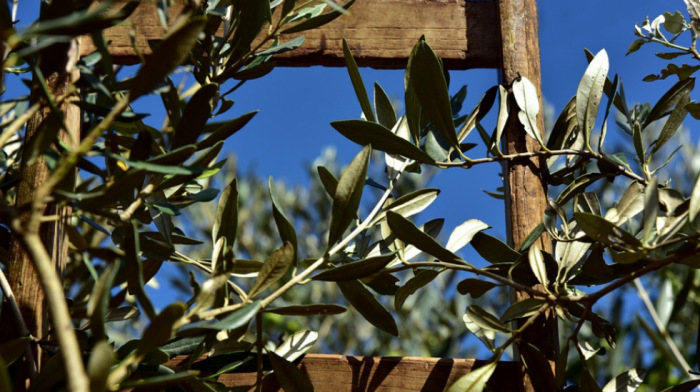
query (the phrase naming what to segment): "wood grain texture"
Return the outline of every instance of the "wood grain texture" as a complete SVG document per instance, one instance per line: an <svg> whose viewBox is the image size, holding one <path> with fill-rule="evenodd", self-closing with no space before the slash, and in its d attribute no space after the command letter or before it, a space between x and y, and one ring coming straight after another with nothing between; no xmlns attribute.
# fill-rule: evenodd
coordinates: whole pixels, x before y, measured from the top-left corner
<svg viewBox="0 0 700 392"><path fill-rule="evenodd" d="M537 88L542 109L540 53L538 35L538 14L536 0L499 0L500 22L502 41L502 83L509 85L520 75L526 76ZM505 169L506 221L509 244L515 249L519 249L527 237L541 222L547 206L547 186L543 176L547 167L544 159L535 158L506 163ZM540 349L550 361L553 370L559 351L557 321L556 314L550 311L524 332L523 339ZM516 102L511 100L511 111L505 134L505 147L508 154L513 154L541 150L538 142L527 135L517 116L518 108ZM524 367L520 366L521 391L534 391L533 387ZM552 252L552 241L546 231L539 240L539 247L548 252ZM527 293L515 291L513 300L520 301L530 297ZM536 122L540 130L544 130L544 118L541 110ZM541 285L535 288L542 290Z"/></svg>
<svg viewBox="0 0 700 392"><path fill-rule="evenodd" d="M49 330L48 309L42 283L27 253L18 239L12 238L10 244L8 265L8 279L24 321L31 336L41 340L47 338ZM37 227L27 227L29 215L34 212L28 208L24 208L20 218L25 230L38 233L56 269L56 272L62 282L68 254L68 241L64 226L69 224L73 208L48 202L38 213L44 216L58 218L52 221L46 222ZM68 43L58 43L44 50L38 62L48 88L54 97L65 95L67 87L80 75L76 72L72 73L66 72L73 67L68 65L71 60L75 61L78 48ZM17 188L16 207L22 208L31 205L37 188L43 184L51 174L43 156L21 168L21 178ZM24 142L25 147L36 135L45 130L41 127L49 118L51 110L38 80L33 80L30 98L30 106L39 102L40 108L27 123ZM59 132L58 137L71 148L77 147L75 143L80 137L80 112L77 106L64 102L59 108L63 114L65 128ZM19 336L19 328L14 328L16 323L11 312L7 311L0 316L0 343ZM69 6L61 1L55 1L56 6L42 6L41 19L46 20L62 16L70 10ZM35 344L33 355L37 362L37 370L48 357L42 357L41 349ZM75 176L69 176L61 185L63 190L73 191ZM28 369L26 361L16 376L17 380L27 381ZM15 382L15 391L23 391L28 384L24 382Z"/></svg>
<svg viewBox="0 0 700 392"><path fill-rule="evenodd" d="M444 391L460 377L487 363L470 359L454 359L399 357L360 357L336 355L308 354L298 366L307 373L317 392L439 392ZM517 364L513 362L500 362L488 385L495 392L511 392L516 390L516 382ZM254 385L257 373L231 373L220 375L217 379L228 387ZM263 380L263 392L273 392L282 391L274 376L270 375ZM174 368L188 361L188 356L177 356L165 365Z"/></svg>
<svg viewBox="0 0 700 392"><path fill-rule="evenodd" d="M449 69L490 68L499 67L500 51L497 4L493 2L466 2L462 0L358 0L351 8L351 12L320 28L302 33L282 36L280 41L285 41L302 34L307 38L302 48L276 56L280 66L344 66L342 38L346 38L358 65L386 69L399 69L405 67L412 48L423 33L435 51ZM158 18L155 3L142 3L130 18L134 23L136 42L144 55L150 55L148 40L161 39L164 33ZM116 64L133 64L138 62L138 57L132 46L129 26L117 26L107 30L105 34ZM90 38L84 36L81 54L86 55L96 50ZM180 1L171 8L171 20L180 13L183 5ZM217 34L223 36L223 26Z"/></svg>

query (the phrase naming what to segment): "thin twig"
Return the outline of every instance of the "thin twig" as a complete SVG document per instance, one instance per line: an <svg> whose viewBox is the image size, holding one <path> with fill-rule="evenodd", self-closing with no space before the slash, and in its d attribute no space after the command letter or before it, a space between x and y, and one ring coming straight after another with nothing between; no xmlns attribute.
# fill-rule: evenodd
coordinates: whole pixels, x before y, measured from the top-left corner
<svg viewBox="0 0 700 392"><path fill-rule="evenodd" d="M9 304L10 310L11 309L21 336L24 337L30 336L30 332L25 323L15 298L14 294L6 277L1 268L0 269L0 286L4 295L5 302ZM29 344L25 352L26 358L29 368L29 372L30 380L33 381L37 373L37 365L35 361L31 344Z"/></svg>
<svg viewBox="0 0 700 392"><path fill-rule="evenodd" d="M468 169L475 165L488 163L519 160L537 157L542 157L547 158L555 156L578 156L590 158L606 162L620 174L640 183L647 186L647 180L633 172L629 171L625 167L605 156L595 152L584 150L565 149L561 150L547 151L545 150L491 157L474 159L464 162L436 162L435 165L441 167L460 167Z"/></svg>
<svg viewBox="0 0 700 392"><path fill-rule="evenodd" d="M662 336L678 362L684 369L682 369L684 373L688 373L689 377L693 379L698 379L700 377L694 374L688 372L693 369L688 363L679 350L659 316L653 304L652 304L648 294L642 283L639 279L635 279L634 282L635 286L640 297L644 303L652 318L659 332Z"/></svg>

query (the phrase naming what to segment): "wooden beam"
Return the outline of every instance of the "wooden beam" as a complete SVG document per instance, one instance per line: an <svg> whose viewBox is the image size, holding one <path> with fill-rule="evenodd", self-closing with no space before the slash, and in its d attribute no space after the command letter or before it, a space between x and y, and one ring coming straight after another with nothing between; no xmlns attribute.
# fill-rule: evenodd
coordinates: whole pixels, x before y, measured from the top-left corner
<svg viewBox="0 0 700 392"><path fill-rule="evenodd" d="M509 85L520 75L527 77L537 88L541 111L536 124L543 133L544 123L541 87L540 53L538 36L538 16L536 0L499 0L500 22L502 45L502 84ZM506 222L509 244L518 250L527 237L542 221L547 205L547 185L543 175L546 169L546 159L534 158L526 161L506 162L505 169ZM534 345L548 358L553 369L559 352L557 321L556 312L550 311L524 332L523 340ZM517 116L518 108L516 102L511 99L511 111L505 134L505 148L508 154L513 154L541 150L538 142L527 135ZM525 368L521 366L519 390L528 392L534 390ZM541 249L551 253L552 249L552 240L546 232L540 238L538 243ZM530 297L526 292L514 292L514 301L521 301ZM536 289L543 290L540 285Z"/></svg>
<svg viewBox="0 0 700 392"><path fill-rule="evenodd" d="M500 47L498 25L498 11L496 2L453 0L357 0L350 10L350 15L344 15L323 27L302 33L282 36L280 41L286 41L303 33L307 39L301 48L277 56L278 65L295 67L316 65L331 66L345 66L341 38L346 38L358 65L386 69L400 69L405 67L412 48L420 36L424 34L437 54L449 69L496 68L500 66ZM134 23L136 42L143 55L151 54L148 41L162 39L164 31L158 18L156 4L143 2L130 18ZM105 31L105 39L111 42L109 49L116 64L136 64L139 60L131 42L129 25L115 26ZM96 50L90 38L84 36L80 55L86 55ZM182 11L182 3L178 2L171 9L171 21ZM223 37L223 26L218 33Z"/></svg>
<svg viewBox="0 0 700 392"><path fill-rule="evenodd" d="M9 250L8 279L24 321L32 337L38 339L45 339L49 333L48 309L42 283L26 250L17 238L12 238ZM80 40L71 42L55 44L43 51L37 63L44 76L44 81L53 97L64 96L69 85L79 77L79 72L69 72L74 66ZM68 253L68 238L64 227L70 223L72 207L48 203L39 214L46 216L60 218L43 223L37 228L24 228L30 231L37 230L61 280L63 279ZM31 163L24 165L21 170L21 179L17 189L16 207L26 207L32 204L36 190L48 179L51 173L45 159L41 156ZM51 121L51 108L45 97L39 80L33 79L29 106L38 103L41 108L28 120L23 146L29 146L35 137L40 137L46 121ZM58 107L62 113L64 127L58 134L59 139L72 149L80 138L80 109L76 106L66 102ZM42 3L40 20L48 20L64 16L72 11L72 4L68 4L67 0L57 0L48 5ZM0 343L20 336L19 328L12 328L16 323L11 312L5 311L0 318ZM29 376L29 365L25 356L25 363L17 377L16 390L24 390L29 384L24 382ZM74 191L75 175L69 175L60 185L62 190ZM33 356L38 370L42 362L41 349L38 345L34 345ZM21 216L22 224L26 226L29 216L34 212L27 207Z"/></svg>
<svg viewBox="0 0 700 392"><path fill-rule="evenodd" d="M481 366L486 365L486 361L478 361L471 359L454 359L399 357L360 357L336 355L309 354L305 356L299 365L308 375L317 392L363 392L367 391L388 392L443 392L460 377ZM517 362L499 362L495 372L487 384L493 392L514 392L517 387ZM219 375L218 381L229 387L255 385L256 373L232 373ZM263 380L263 392L283 391L272 374ZM173 368L188 362L189 356L177 356L165 365Z"/></svg>

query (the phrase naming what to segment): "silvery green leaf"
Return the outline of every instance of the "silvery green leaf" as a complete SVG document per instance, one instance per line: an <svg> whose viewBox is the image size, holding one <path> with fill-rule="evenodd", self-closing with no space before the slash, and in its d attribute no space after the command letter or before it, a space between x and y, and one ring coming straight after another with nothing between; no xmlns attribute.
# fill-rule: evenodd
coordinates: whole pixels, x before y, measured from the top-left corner
<svg viewBox="0 0 700 392"><path fill-rule="evenodd" d="M459 379L453 384L450 387L446 392L480 392L484 391L486 384L496 369L497 363L495 362L491 362L484 366L472 371Z"/></svg>
<svg viewBox="0 0 700 392"><path fill-rule="evenodd" d="M419 213L426 209L437 197L440 193L440 189L430 188L425 188L405 195L386 205L376 216L369 226L372 226L384 220L388 211L392 211L399 214L404 217L409 217Z"/></svg>
<svg viewBox="0 0 700 392"><path fill-rule="evenodd" d="M345 39L343 39L343 46L345 62L352 84L361 107L364 117L369 121L376 121L367 93L366 88L363 81L358 67L353 57L349 47Z"/></svg>
<svg viewBox="0 0 700 392"><path fill-rule="evenodd" d="M468 330L473 333L476 337L484 343L489 350L495 350L495 333L493 330L483 329L478 325L470 319L468 314L464 314L463 320Z"/></svg>
<svg viewBox="0 0 700 392"><path fill-rule="evenodd" d="M502 137L503 132L507 123L510 111L510 101L508 98L509 95L507 91L504 87L499 85L500 105L498 116L494 141L496 149L500 154L500 144Z"/></svg>
<svg viewBox="0 0 700 392"><path fill-rule="evenodd" d="M470 219L454 229L449 238L446 247L449 251L456 252L465 246L470 243L475 234L491 227L478 219Z"/></svg>
<svg viewBox="0 0 700 392"><path fill-rule="evenodd" d="M538 93L537 89L531 81L525 77L519 77L513 84L513 94L520 109L518 116L528 135L538 141L542 146L546 148L542 138L541 132L537 125L537 116L540 112L540 107Z"/></svg>
<svg viewBox="0 0 700 392"><path fill-rule="evenodd" d="M628 187L617 206L609 209L604 218L614 224L620 224L635 216L644 209L644 186L636 182L632 182Z"/></svg>
<svg viewBox="0 0 700 392"><path fill-rule="evenodd" d="M275 377L282 388L286 392L313 392L314 388L309 379L307 374L288 361L273 352L268 352L268 356L274 371Z"/></svg>
<svg viewBox="0 0 700 392"><path fill-rule="evenodd" d="M360 151L344 171L339 180L333 200L328 243L330 248L339 240L352 221L355 219L362 195L371 153L371 147L367 146Z"/></svg>
<svg viewBox="0 0 700 392"><path fill-rule="evenodd" d="M303 330L295 333L290 336L278 347L274 351L276 354L290 362L294 361L309 350L315 343L318 339L318 332L307 330Z"/></svg>
<svg viewBox="0 0 700 392"><path fill-rule="evenodd" d="M388 178L393 179L397 173L404 169L407 159L399 155L385 153L385 160L387 167ZM405 140L410 141L410 131L406 117L402 115L391 130L391 132Z"/></svg>
<svg viewBox="0 0 700 392"><path fill-rule="evenodd" d="M585 342L579 342L578 344L580 349L583 354L585 359L588 360L596 355L600 350L600 348L596 349L593 348L589 343Z"/></svg>
<svg viewBox="0 0 700 392"><path fill-rule="evenodd" d="M504 333L510 333L512 332L500 319L484 310L484 309L476 305L472 305L467 308L467 312L468 318L478 325L480 327L484 329L496 331Z"/></svg>
<svg viewBox="0 0 700 392"><path fill-rule="evenodd" d="M326 4L320 4L318 5L304 8L291 17L286 23L291 23L299 21L303 19L310 19L319 15L322 13L326 6Z"/></svg>
<svg viewBox="0 0 700 392"><path fill-rule="evenodd" d="M576 105L577 119L580 130L583 133L585 145L590 148L590 139L591 131L595 124L595 119L597 115L609 69L609 60L606 50L601 50L590 63L578 87L576 98Z"/></svg>
<svg viewBox="0 0 700 392"><path fill-rule="evenodd" d="M535 243L529 249L528 253L528 257L529 263L533 273L539 282L546 288L549 284L546 267L543 254L539 247L539 245Z"/></svg>
<svg viewBox="0 0 700 392"><path fill-rule="evenodd" d="M263 265L258 275L249 292L249 297L253 297L266 289L284 276L287 271L294 261L294 249L290 242L285 242L283 246L273 251Z"/></svg>
<svg viewBox="0 0 700 392"><path fill-rule="evenodd" d="M442 228L444 223L444 219L435 219L430 221L419 227L419 229L427 234L433 238L436 238L440 232ZM422 251L413 245L407 244L405 247L403 256L406 261L410 260L415 257L419 255Z"/></svg>
<svg viewBox="0 0 700 392"><path fill-rule="evenodd" d="M557 282L560 284L565 284L573 275L583 263L586 259L587 251L591 248L591 243L575 241L569 242L557 242L556 246L557 260L559 267Z"/></svg>
<svg viewBox="0 0 700 392"><path fill-rule="evenodd" d="M609 382L602 390L602 392L634 392L643 383L646 373L645 369L632 369L619 375Z"/></svg>
<svg viewBox="0 0 700 392"><path fill-rule="evenodd" d="M649 244L656 228L659 209L659 202L657 182L659 178L653 177L646 187L645 194L643 216L643 238L645 243Z"/></svg>

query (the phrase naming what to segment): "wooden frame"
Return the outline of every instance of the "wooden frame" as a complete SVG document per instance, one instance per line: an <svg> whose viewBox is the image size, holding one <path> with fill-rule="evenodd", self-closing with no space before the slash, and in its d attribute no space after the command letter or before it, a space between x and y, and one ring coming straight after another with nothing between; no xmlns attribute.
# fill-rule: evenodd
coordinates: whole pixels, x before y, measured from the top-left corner
<svg viewBox="0 0 700 392"><path fill-rule="evenodd" d="M307 373L317 392L343 392L347 391L358 392L382 391L427 392L444 391L460 377L485 364L487 362L470 359L421 358L411 357L360 357L336 355L308 354L300 362L299 367ZM517 362L500 362L487 385L493 392L511 392L517 390ZM257 374L253 372L224 374L218 376L217 380L229 387L237 387L255 384ZM268 392L283 391L272 373L263 380L263 391ZM177 356L165 365L172 367L189 362L189 356Z"/></svg>
<svg viewBox="0 0 700 392"><path fill-rule="evenodd" d="M448 69L501 68L501 83L508 87L519 74L527 76L539 90L541 85L536 0L467 1L461 0L357 0L349 14L317 30L308 32L303 48L278 56L278 66L344 66L341 37L346 37L359 65L385 69L404 68L415 41L423 34ZM336 355L307 355L300 364L320 391L344 392L349 391L443 391L455 380L480 365L479 361L467 359L345 357ZM530 161L506 163L506 211L510 245L518 249L528 234L540 223L546 205L546 186L542 179L541 167L546 167L538 158ZM144 55L150 55L148 40L162 38L163 33L154 4L143 3L130 18L134 23L137 44ZM489 384L493 391L533 391L524 366L511 362L500 362ZM553 369L558 350L556 316L549 314L524 334L523 339L537 346L550 359ZM108 30L106 36L116 64L135 64L139 58L131 43L129 26L119 26ZM540 149L537 143L527 137L513 112L507 125L504 149L509 154ZM23 309L28 309L25 319L42 319L30 312L42 311L43 291L38 283L17 291L17 301ZM35 273L23 250L19 249L12 256L10 271L11 283L36 281ZM254 384L254 374L224 374L218 380L229 386ZM59 226L52 235L44 238L45 245L51 250L56 243L64 243L66 235ZM60 90L68 76L60 73L57 83L52 70L44 70L52 89ZM45 181L35 168L22 180L33 189ZM84 37L81 47L81 55L89 54L95 50L89 37ZM280 390L271 376L264 385L265 392ZM68 251L63 248L63 254L53 254L55 265L62 266ZM65 106L67 123L79 123L79 113L70 113ZM58 67L68 61L67 50L65 54L54 57ZM551 242L544 236L540 244L542 249L551 251ZM175 366L184 360L178 356L167 364ZM31 335L40 337L44 335L32 325ZM522 293L514 293L514 301L526 298ZM176 15L181 9L180 5L170 9ZM539 126L543 129L543 119L540 115ZM72 139L79 140L79 132ZM80 127L70 127L76 132Z"/></svg>

